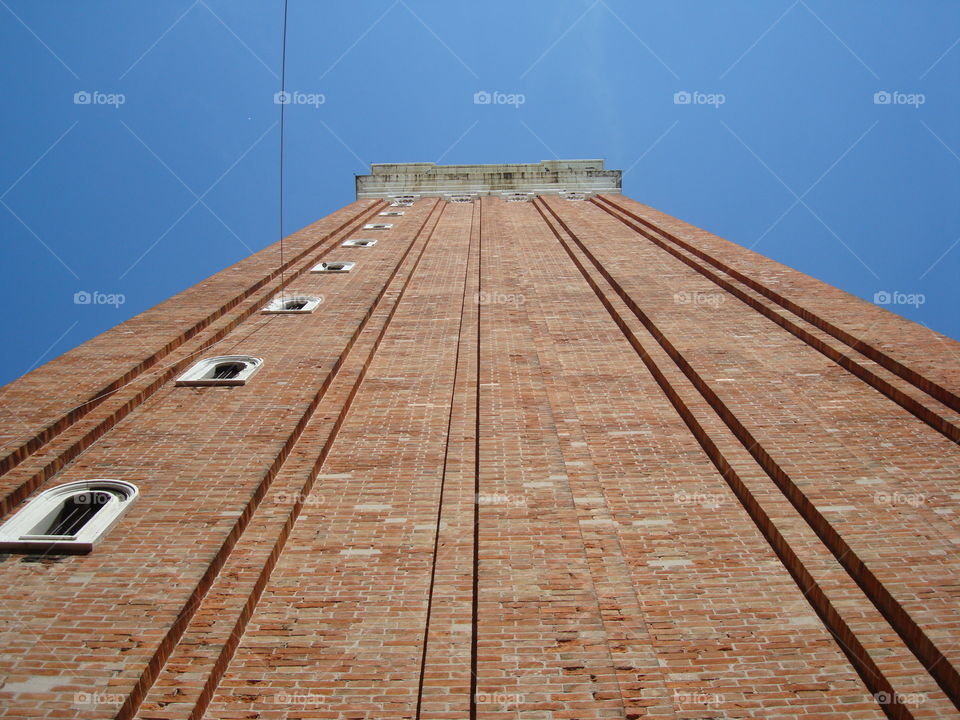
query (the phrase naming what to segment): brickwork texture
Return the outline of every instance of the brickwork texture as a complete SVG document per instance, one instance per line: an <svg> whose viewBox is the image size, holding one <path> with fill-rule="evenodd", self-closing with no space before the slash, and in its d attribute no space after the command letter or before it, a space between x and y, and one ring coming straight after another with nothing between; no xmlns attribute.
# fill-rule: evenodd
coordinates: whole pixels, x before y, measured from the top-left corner
<svg viewBox="0 0 960 720"><path fill-rule="evenodd" d="M361 199L285 239L284 265L274 245L0 389L0 510L4 521L44 490L71 481L105 477L133 482L142 496L88 555L0 554L0 718L85 719L598 720L602 718L960 718L960 344L627 197L601 194L579 200L545 195L520 203L486 195L463 203L421 197L385 230L364 230L390 203L376 198ZM177 387L175 378L201 358L238 354L263 358L263 368L243 386ZM264 314L272 298L305 294L323 298L312 314ZM356 262L349 273L311 273L323 259ZM341 247L350 238L377 238L372 247Z"/></svg>

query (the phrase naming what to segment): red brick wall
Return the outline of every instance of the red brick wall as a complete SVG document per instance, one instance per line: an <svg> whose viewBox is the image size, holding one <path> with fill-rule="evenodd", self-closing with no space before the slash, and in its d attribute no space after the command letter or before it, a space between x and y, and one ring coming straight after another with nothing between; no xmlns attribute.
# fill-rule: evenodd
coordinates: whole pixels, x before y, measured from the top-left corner
<svg viewBox="0 0 960 720"><path fill-rule="evenodd" d="M73 416L89 411L94 404L90 402L104 391L113 394L116 388L147 371L154 372L169 363L168 353L222 314L280 269L280 249L278 244L263 250L51 361L0 390L0 466L3 470L30 452L24 446L45 431L53 434L72 424ZM331 232L372 206L376 201L365 200L353 203L285 239L284 259L287 264L315 245Z"/></svg>
<svg viewBox="0 0 960 720"><path fill-rule="evenodd" d="M0 398L24 423L7 429L9 459L0 478L4 511L61 482L104 476L135 482L143 496L89 556L1 558L3 593L0 717L313 718L956 717L958 530L957 343L629 199L612 196L582 203L547 197L532 203L419 201L386 232L358 230L384 203L361 200L290 238L286 290L324 296L316 313L298 316L261 315L258 309L279 291L276 247L264 251L7 386ZM262 356L265 366L246 386L233 388L177 388L172 379L197 358L230 352ZM307 272L321 257L358 261L350 274L318 275ZM112 383L123 386L77 417L69 409ZM348 236L379 238L374 248L339 248ZM902 693L901 703L877 703L876 693Z"/></svg>

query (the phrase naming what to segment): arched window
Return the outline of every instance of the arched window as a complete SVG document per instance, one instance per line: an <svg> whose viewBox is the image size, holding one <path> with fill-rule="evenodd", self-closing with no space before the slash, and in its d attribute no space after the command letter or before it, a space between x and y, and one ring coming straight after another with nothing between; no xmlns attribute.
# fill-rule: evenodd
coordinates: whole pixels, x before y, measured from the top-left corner
<svg viewBox="0 0 960 720"><path fill-rule="evenodd" d="M355 239L350 239L341 244L344 247L371 247L377 244L377 239L363 239L357 238Z"/></svg>
<svg viewBox="0 0 960 720"><path fill-rule="evenodd" d="M388 230L393 227L393 223L370 223L363 226L363 230Z"/></svg>
<svg viewBox="0 0 960 720"><path fill-rule="evenodd" d="M355 262L339 261L334 262L323 262L311 269L311 272L318 273L327 273L348 272L355 266Z"/></svg>
<svg viewBox="0 0 960 720"><path fill-rule="evenodd" d="M182 386L237 385L242 385L259 370L263 363L262 359L249 356L236 355L238 356L223 356L204 359L198 362L176 380L176 384Z"/></svg>
<svg viewBox="0 0 960 720"><path fill-rule="evenodd" d="M45 491L32 500L0 527L0 550L23 552L47 552L77 554L88 553L113 526L139 495L138 487L128 482L116 480L97 479L67 483Z"/></svg>
<svg viewBox="0 0 960 720"><path fill-rule="evenodd" d="M291 296L279 297L273 299L267 307L263 308L262 312L271 314L290 313L294 314L311 313L318 306L322 303L323 298L318 296L292 295Z"/></svg>

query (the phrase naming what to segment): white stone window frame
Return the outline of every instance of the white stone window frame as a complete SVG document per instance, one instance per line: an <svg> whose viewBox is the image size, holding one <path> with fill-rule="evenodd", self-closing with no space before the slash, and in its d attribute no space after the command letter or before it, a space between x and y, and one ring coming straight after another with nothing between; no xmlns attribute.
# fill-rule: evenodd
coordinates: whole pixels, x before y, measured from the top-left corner
<svg viewBox="0 0 960 720"><path fill-rule="evenodd" d="M392 210L390 211L383 211L379 213L379 216L390 217L402 216L406 213L403 211L398 211Z"/></svg>
<svg viewBox="0 0 960 720"><path fill-rule="evenodd" d="M355 238L347 240L340 245L343 247L372 247L376 245L378 241L377 239L359 238Z"/></svg>
<svg viewBox="0 0 960 720"><path fill-rule="evenodd" d="M312 268L311 273L346 273L351 271L354 267L356 263L352 261L324 261Z"/></svg>
<svg viewBox="0 0 960 720"><path fill-rule="evenodd" d="M476 199L476 194L468 193L453 193L445 195L446 200L451 203L462 204L474 203Z"/></svg>
<svg viewBox="0 0 960 720"><path fill-rule="evenodd" d="M242 386L263 366L263 359L245 355L229 355L206 358L199 361L179 377L176 382L176 386ZM218 379L211 376L219 364L239 363L245 366L236 377L225 379Z"/></svg>
<svg viewBox="0 0 960 720"><path fill-rule="evenodd" d="M0 526L0 551L31 553L88 554L116 524L139 496L139 489L130 482L108 479L93 479L65 483L40 493ZM32 532L61 508L65 502L75 497L103 493L110 495L109 499L75 535L52 535L36 534Z"/></svg>
<svg viewBox="0 0 960 720"><path fill-rule="evenodd" d="M393 228L393 223L370 223L364 225L363 228L365 230L388 230Z"/></svg>
<svg viewBox="0 0 960 720"><path fill-rule="evenodd" d="M392 195L387 198L391 200L390 206L394 207L412 207L415 202L419 199L419 195L408 194L406 195Z"/></svg>
<svg viewBox="0 0 960 720"><path fill-rule="evenodd" d="M566 200L573 201L583 201L588 199L593 194L586 191L563 191L559 194Z"/></svg>
<svg viewBox="0 0 960 720"><path fill-rule="evenodd" d="M307 314L311 313L323 302L323 298L318 296L299 294L292 294L274 298L269 304L262 309L262 313L267 314ZM304 307L300 309L292 309L285 307L287 303L302 301L306 303Z"/></svg>
<svg viewBox="0 0 960 720"><path fill-rule="evenodd" d="M529 202L533 200L536 194L529 192L504 192L501 197L508 202Z"/></svg>

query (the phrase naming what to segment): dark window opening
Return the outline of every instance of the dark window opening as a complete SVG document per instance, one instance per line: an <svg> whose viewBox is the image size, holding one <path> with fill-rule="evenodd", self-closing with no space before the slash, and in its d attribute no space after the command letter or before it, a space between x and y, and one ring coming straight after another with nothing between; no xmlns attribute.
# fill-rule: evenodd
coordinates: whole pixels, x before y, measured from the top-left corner
<svg viewBox="0 0 960 720"><path fill-rule="evenodd" d="M221 363L215 366L212 377L213 379L224 380L235 379L245 369L245 365L242 363L229 362L231 363Z"/></svg>
<svg viewBox="0 0 960 720"><path fill-rule="evenodd" d="M284 307L285 310L301 310L305 308L307 304L307 300L303 299L293 299L285 302Z"/></svg>
<svg viewBox="0 0 960 720"><path fill-rule="evenodd" d="M108 503L112 496L108 493L99 491L74 494L66 499L55 514L50 515L30 532L34 535L75 535Z"/></svg>

